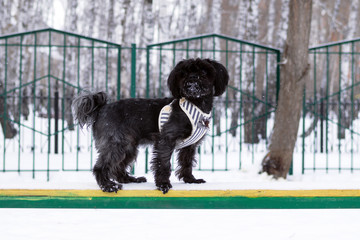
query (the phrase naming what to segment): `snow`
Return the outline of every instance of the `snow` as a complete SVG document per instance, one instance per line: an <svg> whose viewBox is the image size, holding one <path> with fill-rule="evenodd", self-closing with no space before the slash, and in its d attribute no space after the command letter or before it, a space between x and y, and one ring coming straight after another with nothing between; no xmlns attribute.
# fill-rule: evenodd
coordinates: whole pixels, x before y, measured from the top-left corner
<svg viewBox="0 0 360 240"><path fill-rule="evenodd" d="M209 240L214 239L290 239L358 239L358 233L360 209L314 210L179 210L154 210L114 209L110 210L88 209L0 209L0 230L2 239L53 240L85 239L89 240L108 239L144 239L148 240L155 239L205 239Z"/></svg>
<svg viewBox="0 0 360 240"><path fill-rule="evenodd" d="M84 239L106 239L120 238L143 239L147 240L154 239L232 239L236 238L243 239L325 239L329 240L348 239L358 239L358 228L360 224L360 209L324 209L228 210L205 210L201 209L187 210L166 209L162 210L138 209L0 209L0 225L1 239L18 240L23 239L32 240L51 239L55 240ZM359 189L360 176L356 174L344 173L307 173L303 175L295 171L294 175L286 179L275 180L265 174L258 174L259 161L252 165L245 165L242 170L236 170L215 172L203 171L193 171L196 177L205 179L207 183L198 185L188 184L178 181L173 173L171 179L174 190L189 190L262 189ZM0 189L99 189L90 171L80 172L50 172L50 181L46 181L46 173L37 173L34 180L31 173L22 173L12 172L0 173ZM154 179L151 173L147 174L136 173L138 176L143 175L147 177L148 182L139 184L124 184L124 190L139 189L150 190L155 189ZM138 165L136 169L140 172Z"/></svg>
<svg viewBox="0 0 360 240"><path fill-rule="evenodd" d="M299 175L290 176L286 179L275 180L266 174L258 174L257 168L252 168L239 171L222 171L218 172L200 171L194 171L195 178L202 178L207 182L204 184L186 184L178 180L172 171L171 181L173 186L173 190L240 190L263 189L286 190L309 189L360 189L360 176L357 174L346 173L336 174L327 174L318 172ZM52 172L50 181L46 181L46 173L36 173L36 178L32 179L32 173L21 173L20 175L16 172L12 172L0 173L0 189L91 189L95 190L99 189L94 177L89 170L84 172ZM133 183L124 185L124 190L152 190L156 189L152 173L146 174L137 174L137 176L145 176L148 182L139 184Z"/></svg>

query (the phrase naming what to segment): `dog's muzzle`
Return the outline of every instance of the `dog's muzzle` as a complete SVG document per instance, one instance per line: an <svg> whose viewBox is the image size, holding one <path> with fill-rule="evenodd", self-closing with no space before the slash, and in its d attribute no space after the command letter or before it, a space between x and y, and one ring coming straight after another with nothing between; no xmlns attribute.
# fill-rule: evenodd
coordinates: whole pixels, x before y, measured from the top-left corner
<svg viewBox="0 0 360 240"><path fill-rule="evenodd" d="M184 86L187 90L187 91L193 93L202 91L201 90L199 83L195 81L187 81Z"/></svg>

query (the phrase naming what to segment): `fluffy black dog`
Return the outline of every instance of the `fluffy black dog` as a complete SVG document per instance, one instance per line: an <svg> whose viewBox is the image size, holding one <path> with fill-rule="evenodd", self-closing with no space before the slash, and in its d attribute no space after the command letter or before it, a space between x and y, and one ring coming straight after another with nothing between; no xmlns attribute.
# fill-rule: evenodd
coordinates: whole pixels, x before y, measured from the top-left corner
<svg viewBox="0 0 360 240"><path fill-rule="evenodd" d="M196 179L192 173L192 168L195 161L195 155L196 149L204 135L208 126L213 104L213 97L221 95L225 91L229 78L226 68L218 62L208 59L188 59L178 63L169 75L168 86L174 98L152 99L124 99L109 104L105 92L81 95L73 100L73 112L80 126L92 126L95 145L98 152L98 158L94 167L93 172L100 187L104 192L116 192L123 187L120 183L141 182L147 182L144 177L137 178L129 175L129 169L132 162L136 160L138 149L139 144L154 144L153 157L151 162L157 188L166 194L172 186L170 182L171 168L170 158L174 150L178 149L178 169L175 174L186 183L204 183L204 179ZM163 112L163 108L169 110Z"/></svg>

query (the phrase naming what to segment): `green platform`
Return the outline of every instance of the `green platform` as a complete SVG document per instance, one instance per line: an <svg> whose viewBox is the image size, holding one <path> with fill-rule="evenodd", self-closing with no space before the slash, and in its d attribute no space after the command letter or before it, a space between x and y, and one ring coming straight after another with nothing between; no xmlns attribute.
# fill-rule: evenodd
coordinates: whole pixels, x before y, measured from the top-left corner
<svg viewBox="0 0 360 240"><path fill-rule="evenodd" d="M338 208L360 208L360 190L225 190L199 190L187 191L173 190L164 195L160 191L152 190L124 190L117 193L104 193L99 190L22 190L18 189L10 190L0 190L0 208L127 208L150 209L285 209Z"/></svg>

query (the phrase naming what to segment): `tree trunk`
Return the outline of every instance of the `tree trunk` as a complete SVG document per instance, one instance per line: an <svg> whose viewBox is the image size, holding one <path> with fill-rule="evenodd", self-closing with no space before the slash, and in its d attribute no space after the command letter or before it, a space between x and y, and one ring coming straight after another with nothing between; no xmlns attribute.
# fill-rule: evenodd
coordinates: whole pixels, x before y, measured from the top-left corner
<svg viewBox="0 0 360 240"><path fill-rule="evenodd" d="M10 139L16 136L17 132L12 122L8 120L10 120L10 119L8 111L9 110L5 111L5 102L3 98L1 96L0 99L0 124L2 127L3 132L6 139ZM1 92L3 91L1 90L0 90Z"/></svg>
<svg viewBox="0 0 360 240"><path fill-rule="evenodd" d="M302 107L302 94L304 89L304 85L309 71L308 55L309 39L311 24L312 0L290 0L289 23L287 33L287 38L283 55L283 60L280 71L280 82L279 99L275 117L274 129L272 134L268 153L263 160L262 165L262 171L274 176L275 178L286 177L292 161L294 147L296 142Z"/></svg>

